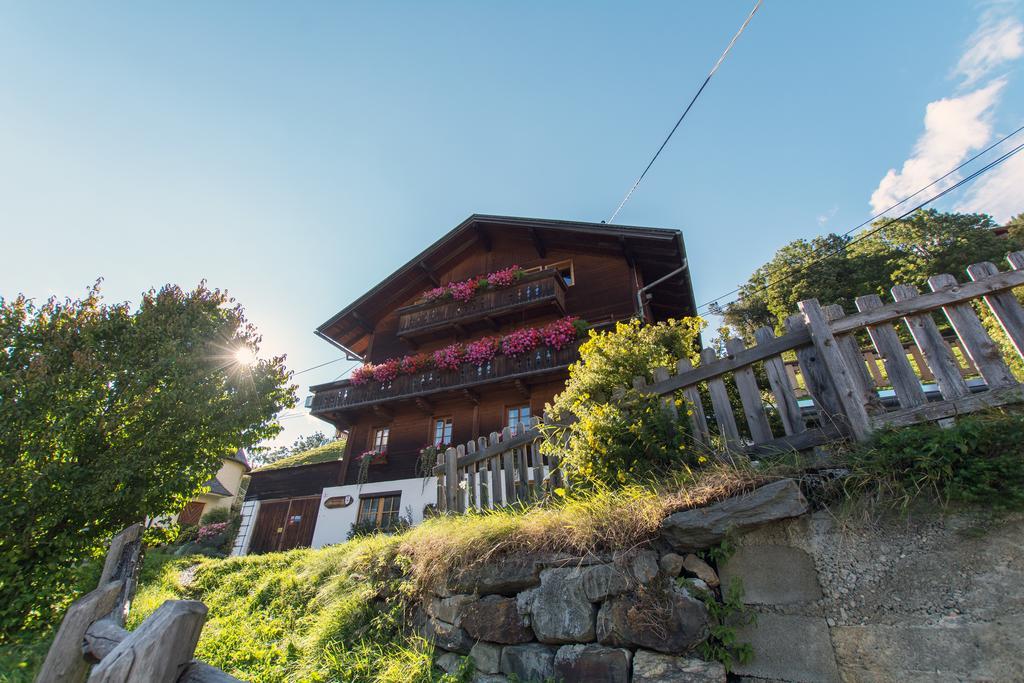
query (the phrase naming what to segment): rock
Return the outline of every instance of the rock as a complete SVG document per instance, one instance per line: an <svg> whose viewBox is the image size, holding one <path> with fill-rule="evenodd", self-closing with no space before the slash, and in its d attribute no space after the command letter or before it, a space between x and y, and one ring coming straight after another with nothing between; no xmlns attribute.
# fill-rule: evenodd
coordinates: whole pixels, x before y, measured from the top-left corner
<svg viewBox="0 0 1024 683"><path fill-rule="evenodd" d="M600 683L628 683L630 677L632 654L629 650L595 645L577 645L563 645L556 653L554 661L555 679L561 681L582 681Z"/></svg>
<svg viewBox="0 0 1024 683"><path fill-rule="evenodd" d="M583 570L582 577L583 586L588 599L592 602L600 602L613 595L617 595L628 590L630 586L628 578L623 570L613 565L606 564L589 567Z"/></svg>
<svg viewBox="0 0 1024 683"><path fill-rule="evenodd" d="M517 610L521 615L526 616L530 615L536 594L538 588L532 588L523 591L517 594L516 599Z"/></svg>
<svg viewBox="0 0 1024 683"><path fill-rule="evenodd" d="M506 559L502 561L489 563L472 567L449 579L447 589L452 593L476 593L480 595L497 594L511 596L525 589L538 585L540 572L542 565L539 558L528 559Z"/></svg>
<svg viewBox="0 0 1024 683"><path fill-rule="evenodd" d="M424 610L418 609L414 615L412 622L416 631L424 638L442 649L463 654L468 654L474 643L465 630L460 627L427 615Z"/></svg>
<svg viewBox="0 0 1024 683"><path fill-rule="evenodd" d="M633 683L726 683L726 673L722 663L667 655L640 649L635 654L633 661Z"/></svg>
<svg viewBox="0 0 1024 683"><path fill-rule="evenodd" d="M702 580L698 578L693 577L689 577L685 579L687 585L699 590L705 591L709 591L710 587Z"/></svg>
<svg viewBox="0 0 1024 683"><path fill-rule="evenodd" d="M741 531L774 521L800 515L808 511L807 502L795 481L786 479L763 486L750 493L725 500L706 507L674 513L662 522L662 535L678 549L694 550L706 548L719 543L730 529Z"/></svg>
<svg viewBox="0 0 1024 683"><path fill-rule="evenodd" d="M500 674L496 674L474 673L471 678L471 683L507 683L509 679L505 676Z"/></svg>
<svg viewBox="0 0 1024 683"><path fill-rule="evenodd" d="M660 558L659 565L662 573L670 578L674 578L679 576L683 568L684 558L678 554L669 552Z"/></svg>
<svg viewBox="0 0 1024 683"><path fill-rule="evenodd" d="M654 580L657 576L659 571L658 556L654 551L644 550L635 554L630 563L631 576L641 585L645 585Z"/></svg>
<svg viewBox="0 0 1024 683"><path fill-rule="evenodd" d="M460 625L461 613L461 609L466 605L473 602L476 598L471 595L454 595L454 596L443 598L434 597L426 602L425 608L428 615L437 619L456 625Z"/></svg>
<svg viewBox="0 0 1024 683"><path fill-rule="evenodd" d="M504 648L501 655L501 672L507 675L515 675L521 682L534 681L546 681L554 678L554 666L555 650L550 647L536 643L520 645L512 645Z"/></svg>
<svg viewBox="0 0 1024 683"><path fill-rule="evenodd" d="M454 674L459 669L462 659L459 655L451 652L445 652L437 657L435 660L435 665L443 671L450 674Z"/></svg>
<svg viewBox="0 0 1024 683"><path fill-rule="evenodd" d="M547 569L541 572L541 586L535 591L531 611L532 627L538 641L545 643L586 643L594 640L596 609L591 603L583 587L582 575L585 570L573 568Z"/></svg>
<svg viewBox="0 0 1024 683"><path fill-rule="evenodd" d="M697 556L691 553L686 556L683 563L683 568L688 572L700 579L710 587L717 587L719 584L719 578L714 569L703 560Z"/></svg>
<svg viewBox="0 0 1024 683"><path fill-rule="evenodd" d="M530 626L529 619L518 612L516 598L508 598L495 595L489 595L464 605L461 612L461 625L473 639L505 644L514 644L534 641L534 633Z"/></svg>
<svg viewBox="0 0 1024 683"><path fill-rule="evenodd" d="M637 646L672 654L684 653L704 640L708 634L708 613L704 603L679 590L670 589L646 594L630 593L611 598L601 606L597 619L597 640L606 645L630 647Z"/></svg>
<svg viewBox="0 0 1024 683"><path fill-rule="evenodd" d="M474 661L475 671L486 674L497 674L500 670L500 661L502 646L481 641L476 643L470 651L469 657Z"/></svg>

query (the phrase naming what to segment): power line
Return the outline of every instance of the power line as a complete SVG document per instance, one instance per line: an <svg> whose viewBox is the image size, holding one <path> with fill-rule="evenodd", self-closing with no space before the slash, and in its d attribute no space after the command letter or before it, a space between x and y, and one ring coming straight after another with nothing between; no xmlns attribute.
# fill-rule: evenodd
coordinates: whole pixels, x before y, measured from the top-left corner
<svg viewBox="0 0 1024 683"><path fill-rule="evenodd" d="M614 221L618 214L642 181L671 138L727 56L752 19L762 3L762 0L757 0L755 5L737 32L733 37L687 106L644 170L637 179L610 217L606 222L610 224Z"/></svg>
<svg viewBox="0 0 1024 683"><path fill-rule="evenodd" d="M863 232L853 240L833 250L819 258L815 258L807 262L804 266L745 295L732 300L728 304L757 293L784 282L805 271L823 258L835 255L847 248L869 238L873 234L882 230L949 194L955 189L968 183L1006 161L1024 149L1024 141L1007 153L986 164L976 171L940 191L940 193L877 227ZM719 297L700 305L698 309L715 304L723 297ZM738 288L722 296L739 292ZM922 190L918 190L914 195L920 194ZM843 234L850 234L851 230ZM903 203L899 202L896 206Z"/></svg>
<svg viewBox="0 0 1024 683"><path fill-rule="evenodd" d="M309 368L299 371L293 373L292 376L295 376L338 362L345 359L342 358L338 358L331 360Z"/></svg>
<svg viewBox="0 0 1024 683"><path fill-rule="evenodd" d="M1021 144L949 187L897 217L876 228L868 231L824 255L824 257L830 256L882 230L976 178L1019 152L1024 146ZM842 234L841 236L846 236L870 223L940 182L1023 130L1022 126L948 172L895 204ZM814 257L802 267L777 280L768 283L744 295L725 303L733 303L751 294L763 291L774 285L785 281L803 272L822 259ZM723 298L742 291L741 286L714 298L698 306L697 311L715 305ZM821 251L811 253L812 258Z"/></svg>

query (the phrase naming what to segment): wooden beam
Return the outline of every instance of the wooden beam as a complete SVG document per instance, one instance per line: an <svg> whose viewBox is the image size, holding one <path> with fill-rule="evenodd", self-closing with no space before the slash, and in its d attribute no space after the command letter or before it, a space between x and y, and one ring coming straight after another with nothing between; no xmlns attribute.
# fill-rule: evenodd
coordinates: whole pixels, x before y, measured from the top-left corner
<svg viewBox="0 0 1024 683"><path fill-rule="evenodd" d="M384 419L389 421L393 419L393 412L383 406L379 405L373 405L372 408L374 412L379 418Z"/></svg>
<svg viewBox="0 0 1024 683"><path fill-rule="evenodd" d="M414 401L418 408L423 412L428 415L432 415L434 411L433 410L433 406L426 398L422 397L418 397L414 399Z"/></svg>
<svg viewBox="0 0 1024 683"><path fill-rule="evenodd" d="M531 393L529 387L521 379L517 379L513 382L515 387L522 397L526 399L530 398Z"/></svg>
<svg viewBox="0 0 1024 683"><path fill-rule="evenodd" d="M374 330L373 326L364 318L357 311L353 310L350 314L353 319L365 331L372 334Z"/></svg>
<svg viewBox="0 0 1024 683"><path fill-rule="evenodd" d="M441 285L439 280L432 270L428 267L424 261L419 261L418 265L435 287Z"/></svg>
<svg viewBox="0 0 1024 683"><path fill-rule="evenodd" d="M997 406L1024 402L1024 386L1019 385L985 391L954 399L931 403L921 406L895 411L872 418L875 428L887 428L902 427L922 422L938 420Z"/></svg>
<svg viewBox="0 0 1024 683"><path fill-rule="evenodd" d="M480 401L480 395L476 392L467 388L462 390L462 393L465 398L475 405L478 405Z"/></svg>
<svg viewBox="0 0 1024 683"><path fill-rule="evenodd" d="M539 257L545 258L547 254L547 249L542 237L536 229L531 227L527 229Z"/></svg>

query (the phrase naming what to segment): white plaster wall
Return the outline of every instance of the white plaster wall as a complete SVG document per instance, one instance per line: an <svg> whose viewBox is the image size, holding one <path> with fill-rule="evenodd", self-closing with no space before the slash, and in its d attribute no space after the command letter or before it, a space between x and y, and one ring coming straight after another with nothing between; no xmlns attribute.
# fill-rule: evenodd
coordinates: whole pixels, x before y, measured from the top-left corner
<svg viewBox="0 0 1024 683"><path fill-rule="evenodd" d="M323 490L315 529L312 541L312 548L344 542L351 527L355 522L358 514L360 495L366 495L380 492L401 491L399 508L401 517L411 516L413 524L417 524L423 520L423 509L428 504L436 504L437 492L437 479L433 477L367 483L362 485L352 485L329 487ZM349 507L329 509L324 507L323 503L327 498L344 495L352 496L353 502Z"/></svg>

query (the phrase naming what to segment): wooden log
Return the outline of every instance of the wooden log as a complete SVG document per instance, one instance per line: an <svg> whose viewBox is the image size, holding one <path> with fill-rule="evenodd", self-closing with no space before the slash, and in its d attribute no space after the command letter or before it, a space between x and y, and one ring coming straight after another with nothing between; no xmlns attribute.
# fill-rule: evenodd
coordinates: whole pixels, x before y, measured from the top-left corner
<svg viewBox="0 0 1024 683"><path fill-rule="evenodd" d="M686 408L691 428L692 435L697 445L710 450L711 440L706 418L699 390L696 386L691 385L683 390L683 396L686 403ZM677 373L682 374L693 368L690 359L684 358L677 362Z"/></svg>
<svg viewBox="0 0 1024 683"><path fill-rule="evenodd" d="M927 402L921 383L915 374L896 331L889 322L867 327L869 336L878 354L882 357L888 379L894 389L900 407L907 408L923 405ZM879 296L873 294L855 298L855 304L860 312L869 312L881 308L883 304Z"/></svg>
<svg viewBox="0 0 1024 683"><path fill-rule="evenodd" d="M988 295L984 297L984 301L1002 328L1007 337L1019 356L1024 360L1024 308L1011 290ZM999 273L995 265L989 262L984 262L968 266L967 271L972 280L978 281ZM1024 269L1024 255L1022 255L1020 269Z"/></svg>
<svg viewBox="0 0 1024 683"><path fill-rule="evenodd" d="M89 670L89 664L83 656L82 644L85 634L93 623L104 618L117 606L123 587L121 580L106 582L77 600L68 608L47 653L46 657L35 679L36 683L80 683L86 680Z"/></svg>
<svg viewBox="0 0 1024 683"><path fill-rule="evenodd" d="M841 430L847 429L843 415L843 409L833 382L825 365L819 356L819 352L813 343L811 345L800 347L795 350L799 367L808 394L814 402L818 410L818 418L820 425L824 427L829 424L834 424ZM807 328L803 315L797 314L786 319L786 327L790 330Z"/></svg>
<svg viewBox="0 0 1024 683"><path fill-rule="evenodd" d="M755 444L771 441L774 437L765 411L760 389L757 384L753 371L750 366L735 369L734 378L740 397L745 417L753 440ZM746 347L742 339L736 338L726 340L726 351L733 356L743 352Z"/></svg>
<svg viewBox="0 0 1024 683"><path fill-rule="evenodd" d="M886 412L886 408L880 399L874 387L874 383L865 364L865 358L853 333L845 333L835 337L841 355L852 376L857 392L869 415L876 415ZM831 324L845 317L842 307L834 304L823 307L827 321Z"/></svg>
<svg viewBox="0 0 1024 683"><path fill-rule="evenodd" d="M513 449L506 449L502 454L502 459L504 472L505 500L506 504L515 503L518 499L515 475L515 463ZM506 443L511 440L511 435L512 431L510 427L505 427L502 431L502 442Z"/></svg>
<svg viewBox="0 0 1024 683"><path fill-rule="evenodd" d="M813 343L830 376L842 408L843 415L853 437L859 441L868 440L872 431L862 392L854 378L854 372L848 367L838 343L831 330L826 315L816 299L809 299L798 303L811 335Z"/></svg>
<svg viewBox="0 0 1024 683"><path fill-rule="evenodd" d="M207 608L200 601L169 600L162 605L94 667L88 679L89 683L176 683L191 661L207 614Z"/></svg>
<svg viewBox="0 0 1024 683"><path fill-rule="evenodd" d="M111 541L99 582L99 586L114 581L122 581L122 591L117 603L110 614L117 624L123 625L136 591L139 571L141 567L141 555L143 524L137 523L126 528L114 537Z"/></svg>
<svg viewBox="0 0 1024 683"><path fill-rule="evenodd" d="M997 292L1006 291L1024 285L1024 270L1004 272L980 281L962 284L958 292L930 292L910 299L898 300L879 309L848 316L833 326L833 334L838 334L885 322L892 322L911 315L918 315L936 310L950 304L966 302Z"/></svg>
<svg viewBox="0 0 1024 683"><path fill-rule="evenodd" d="M460 512L458 505L458 494L457 459L458 455L455 448L450 447L445 450L445 489L446 511L454 513Z"/></svg>
<svg viewBox="0 0 1024 683"><path fill-rule="evenodd" d="M969 303L945 305L942 309L961 343L963 352L970 360L990 388L996 388L1016 385L1017 381L1002 357L999 347L989 336ZM959 285L954 277L948 274L941 274L928 278L929 287L934 291L958 289Z"/></svg>
<svg viewBox="0 0 1024 683"><path fill-rule="evenodd" d="M940 392L944 399L960 398L969 394L969 390L961 374L959 365L938 329L930 313L905 316L905 321L916 344L935 378ZM911 285L897 285L892 288L892 293L897 302L911 301L919 296L917 288ZM947 292L937 292L936 294L953 295Z"/></svg>
<svg viewBox="0 0 1024 683"><path fill-rule="evenodd" d="M725 384L721 376L716 376L708 379L708 387L717 425L719 430L719 434L723 441L723 447L728 450L732 450L738 448L740 444L740 438ZM714 362L717 356L714 350L709 348L704 348L701 352L702 364L709 364Z"/></svg>
<svg viewBox="0 0 1024 683"><path fill-rule="evenodd" d="M838 428L830 424L823 427L817 427L795 434L776 438L768 442L753 445L745 449L746 454L752 457L778 456L783 454L807 450L816 446L827 444L842 438L842 434Z"/></svg>
<svg viewBox="0 0 1024 683"><path fill-rule="evenodd" d="M129 632L118 626L108 619L103 619L93 624L87 631L84 638L83 651L92 661L98 661L109 655L118 644L128 637ZM219 669L193 659L186 667L177 683L241 683L241 681Z"/></svg>
<svg viewBox="0 0 1024 683"><path fill-rule="evenodd" d="M795 394L787 376L785 364L780 356L774 356L764 360L764 367L786 435L793 435L801 433L807 429L803 420ZM775 335L773 330L767 327L763 327L755 331L755 337L759 345L769 342Z"/></svg>

